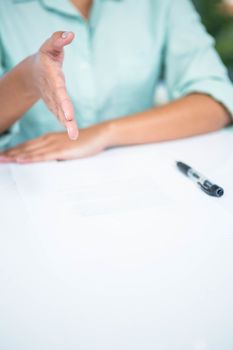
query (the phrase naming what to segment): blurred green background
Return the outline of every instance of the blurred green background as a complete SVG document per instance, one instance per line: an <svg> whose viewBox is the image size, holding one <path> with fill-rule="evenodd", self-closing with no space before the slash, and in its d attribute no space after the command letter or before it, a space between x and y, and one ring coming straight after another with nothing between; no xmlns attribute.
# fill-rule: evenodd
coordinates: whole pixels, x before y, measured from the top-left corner
<svg viewBox="0 0 233 350"><path fill-rule="evenodd" d="M227 1L221 0L193 0L194 3L202 18L203 22L206 27L208 31L216 40L216 48L220 55L223 61L229 70L230 76L233 80L233 5L228 6Z"/></svg>

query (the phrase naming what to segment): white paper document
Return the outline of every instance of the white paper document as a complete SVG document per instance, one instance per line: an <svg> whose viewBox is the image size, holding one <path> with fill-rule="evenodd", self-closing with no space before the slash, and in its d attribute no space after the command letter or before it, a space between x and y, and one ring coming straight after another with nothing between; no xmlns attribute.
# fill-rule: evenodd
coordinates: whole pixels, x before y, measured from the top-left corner
<svg viewBox="0 0 233 350"><path fill-rule="evenodd" d="M38 164L26 166L12 165L11 168L13 176L27 208L32 215L38 213L55 213L60 212L73 213L79 216L111 215L116 213L143 210L148 208L169 206L172 202L170 196L160 188L162 159L160 161L160 171L157 169L159 162L154 152L150 152L146 154L135 149L130 151L122 150L107 152L94 158L69 162L53 162L46 164Z"/></svg>
<svg viewBox="0 0 233 350"><path fill-rule="evenodd" d="M232 330L233 290L233 231L231 206L233 195L231 182L233 166L231 159L233 136L223 133L171 143L111 150L92 158L68 162L54 162L30 165L7 165L0 173L0 200L2 195L2 210L7 220L1 220L0 234L0 345L1 349L34 350L78 350L152 350L156 349L229 350L233 348ZM175 168L175 160L185 161L225 188L226 192L222 199L210 198ZM31 217L32 230L25 230L26 217ZM14 228L6 233L2 229L8 220ZM22 201L15 201L16 193ZM9 196L10 191L15 192L15 196Z"/></svg>
<svg viewBox="0 0 233 350"><path fill-rule="evenodd" d="M176 209L179 203L184 208L192 202L193 211L202 206L205 212L205 205L214 205L220 211L233 215L231 200L233 192L229 185L231 181L233 171L231 159L231 150L227 146L233 142L233 133L223 131L215 134L177 142L154 145L133 147L111 150L91 158L65 162L54 162L29 165L11 165L11 173L25 206L32 217L40 215L55 216L73 214L77 217L106 216L124 213L143 211L151 209ZM192 166L220 185L226 190L224 196L220 199L212 198L206 195L176 169L175 160L187 161ZM231 164L227 168L225 164Z"/></svg>

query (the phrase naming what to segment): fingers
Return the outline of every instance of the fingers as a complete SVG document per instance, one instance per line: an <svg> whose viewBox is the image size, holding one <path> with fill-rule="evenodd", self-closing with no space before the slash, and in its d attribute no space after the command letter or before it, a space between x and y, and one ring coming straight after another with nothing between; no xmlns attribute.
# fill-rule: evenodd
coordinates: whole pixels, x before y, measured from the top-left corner
<svg viewBox="0 0 233 350"><path fill-rule="evenodd" d="M64 116L64 122L69 121L67 122L74 120L74 109L71 101L68 95L67 94L65 88L61 95L60 91L61 91L60 89L57 93L57 98L62 111Z"/></svg>
<svg viewBox="0 0 233 350"><path fill-rule="evenodd" d="M31 163L38 162L54 160L62 160L64 151L63 142L65 135L64 133L56 133L52 134L47 134L35 139L19 145L4 152L0 153L0 163L4 163L15 162L21 164Z"/></svg>
<svg viewBox="0 0 233 350"><path fill-rule="evenodd" d="M72 103L67 93L65 88L59 88L56 95L58 108L58 115L59 119L61 122L66 128L70 139L75 141L78 137L78 127L75 119L74 110Z"/></svg>
<svg viewBox="0 0 233 350"><path fill-rule="evenodd" d="M77 125L75 121L74 120L72 121L66 122L67 131L70 139L75 141L76 140L77 140L79 133Z"/></svg>
<svg viewBox="0 0 233 350"><path fill-rule="evenodd" d="M30 152L35 152L45 146L47 146L47 147L52 144L52 140L49 138L49 134L38 138L19 145L15 147L9 149L4 152L0 153L0 163L3 163L16 162L21 155L26 154Z"/></svg>
<svg viewBox="0 0 233 350"><path fill-rule="evenodd" d="M6 163L10 163L12 161L10 157L4 155L0 155L0 163L2 164Z"/></svg>
<svg viewBox="0 0 233 350"><path fill-rule="evenodd" d="M46 137L44 136L34 140L21 144L8 150L3 153L5 157L15 157L25 151L32 151L46 144Z"/></svg>
<svg viewBox="0 0 233 350"><path fill-rule="evenodd" d="M57 56L60 52L61 53L64 47L68 45L73 41L75 36L73 32L67 32L57 31L59 32L55 32L42 46L40 50L44 53L50 53L48 54L53 55Z"/></svg>
<svg viewBox="0 0 233 350"><path fill-rule="evenodd" d="M38 152L33 152L22 156L17 159L17 163L22 164L26 164L39 162L43 162L55 160L59 158L58 152L56 151L50 151L46 149L42 149Z"/></svg>
<svg viewBox="0 0 233 350"><path fill-rule="evenodd" d="M63 159L62 154L63 156L63 149L56 145L49 143L40 146L36 149L32 150L25 150L24 152L17 156L16 161L20 164L24 164L38 162L42 162L54 160L61 160Z"/></svg>

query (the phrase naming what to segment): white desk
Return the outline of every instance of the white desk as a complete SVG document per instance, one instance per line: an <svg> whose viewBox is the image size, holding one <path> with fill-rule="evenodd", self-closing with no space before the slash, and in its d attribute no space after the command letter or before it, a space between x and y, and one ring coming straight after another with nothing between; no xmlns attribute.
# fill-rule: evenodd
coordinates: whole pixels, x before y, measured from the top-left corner
<svg viewBox="0 0 233 350"><path fill-rule="evenodd" d="M47 178L47 169L53 165L43 165L43 181L37 178L37 166L18 168L0 165L0 284L0 350L7 350L138 350L220 350L233 350L233 253L233 156L233 130L228 129L215 134L164 144L109 151L92 159L55 165L54 173L58 176L57 180ZM59 174L68 171L63 181L74 181L77 168L84 172L86 166L99 176L119 170L123 164L122 174L129 173L127 158L132 161L136 170L144 169L142 173L147 182L149 174L154 177L157 188L170 197L169 204L154 200L142 207L130 205L130 211L112 211L106 215L98 211L78 216L80 207L67 212L51 210L51 215L40 205L44 195L37 188L60 183ZM226 193L222 199L215 199L207 196L173 168L174 159L186 161L223 186ZM24 187L19 184L23 176L28 180ZM106 166L104 174L97 167ZM52 200L48 195L47 204ZM87 180L83 177L82 186ZM139 164L137 169L137 156Z"/></svg>

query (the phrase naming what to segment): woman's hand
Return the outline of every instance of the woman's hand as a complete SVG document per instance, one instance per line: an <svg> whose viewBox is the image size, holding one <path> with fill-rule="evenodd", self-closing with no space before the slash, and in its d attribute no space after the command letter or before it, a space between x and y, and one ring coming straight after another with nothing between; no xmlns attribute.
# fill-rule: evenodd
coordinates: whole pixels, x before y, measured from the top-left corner
<svg viewBox="0 0 233 350"><path fill-rule="evenodd" d="M80 134L78 140L72 141L68 139L66 133L63 132L59 133L51 133L27 142L10 149L0 154L0 163L12 162L23 163L21 164L57 160L68 160L92 156L100 152L109 147L110 143L110 135L108 131L108 123L103 123L101 124L80 130Z"/></svg>
<svg viewBox="0 0 233 350"><path fill-rule="evenodd" d="M42 46L37 53L26 58L11 70L2 76L0 80L0 133L4 133L18 120L41 98L47 106L55 115L67 129L70 139L77 139L78 135L78 129L75 121L74 110L66 89L65 79L62 70L62 66L64 58L64 47L72 42L74 38L74 34L70 32L55 32Z"/></svg>
<svg viewBox="0 0 233 350"><path fill-rule="evenodd" d="M74 38L74 34L70 32L57 32L52 35L52 37L45 42L37 53L32 57L33 61L33 82L34 88L40 99L41 97L49 109L67 129L70 139L75 140L78 136L78 129L75 120L74 111L72 103L66 89L65 78L62 70L62 66L64 58L64 47L72 42Z"/></svg>

